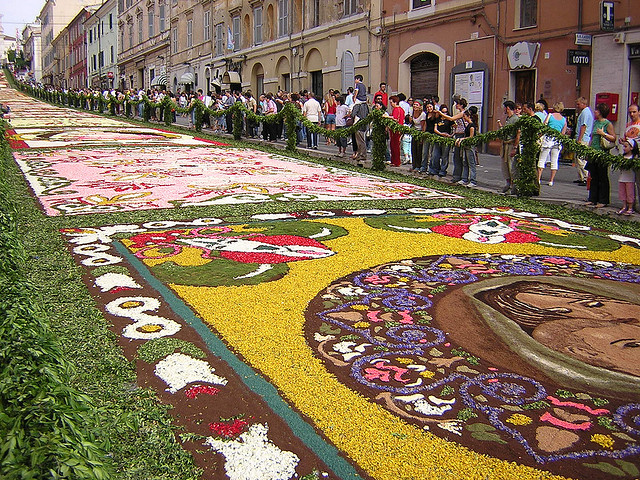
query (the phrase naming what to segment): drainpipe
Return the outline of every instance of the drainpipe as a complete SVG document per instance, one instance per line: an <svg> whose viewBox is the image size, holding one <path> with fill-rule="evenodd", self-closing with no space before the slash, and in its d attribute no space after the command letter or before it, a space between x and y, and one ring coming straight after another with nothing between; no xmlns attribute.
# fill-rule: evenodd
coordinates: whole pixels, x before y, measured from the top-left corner
<svg viewBox="0 0 640 480"><path fill-rule="evenodd" d="M576 68L576 97L581 97L581 67L579 64ZM583 4L583 0L578 0L578 20L577 31L582 33L582 24ZM578 50L582 50L582 45L578 45Z"/></svg>

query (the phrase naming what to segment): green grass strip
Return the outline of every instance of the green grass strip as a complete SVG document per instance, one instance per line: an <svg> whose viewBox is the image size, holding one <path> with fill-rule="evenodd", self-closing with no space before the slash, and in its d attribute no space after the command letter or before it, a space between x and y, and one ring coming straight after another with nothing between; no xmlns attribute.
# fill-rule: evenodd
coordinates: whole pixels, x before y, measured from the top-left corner
<svg viewBox="0 0 640 480"><path fill-rule="evenodd" d="M26 275L27 255L18 234L17 209L5 182L0 185L0 310L0 432L0 475L3 479L58 478L93 479L100 480L112 477L113 470L106 452L106 443L100 439L100 430L87 427L87 419L93 415L94 408L90 399L69 385L70 369L48 324L47 316L40 304L39 297ZM4 144L1 153L4 160L10 153Z"/></svg>

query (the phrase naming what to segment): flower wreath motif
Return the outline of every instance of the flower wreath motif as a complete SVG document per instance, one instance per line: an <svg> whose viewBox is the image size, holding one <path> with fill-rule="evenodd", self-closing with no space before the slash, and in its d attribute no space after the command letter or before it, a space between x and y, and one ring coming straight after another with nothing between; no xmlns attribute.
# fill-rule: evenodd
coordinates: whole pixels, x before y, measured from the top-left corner
<svg viewBox="0 0 640 480"><path fill-rule="evenodd" d="M493 367L486 359L478 358L450 342L445 331L429 325L435 296L450 287L477 282L487 276L577 276L606 279L619 282L640 283L640 267L603 261L590 261L567 257L496 255L443 257L430 261L406 261L385 265L354 275L351 281L340 280L341 288L329 287L321 296L325 308L317 315L314 324L322 324L319 329L307 326L307 337L331 370L343 368L379 402L395 414L426 427L433 426L458 436L464 444L473 439L504 443L506 438L517 442L538 465L570 460L583 461L601 458L619 461L640 454L639 403L627 403L564 390L553 391L535 379ZM549 439L560 433L561 448L550 447Z"/></svg>

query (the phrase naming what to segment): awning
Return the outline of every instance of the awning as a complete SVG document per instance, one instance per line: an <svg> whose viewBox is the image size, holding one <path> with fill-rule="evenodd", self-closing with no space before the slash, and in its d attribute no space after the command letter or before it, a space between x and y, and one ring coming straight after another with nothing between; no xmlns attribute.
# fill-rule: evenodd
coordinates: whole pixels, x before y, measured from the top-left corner
<svg viewBox="0 0 640 480"><path fill-rule="evenodd" d="M239 73L234 71L228 71L223 74L222 81L222 83L229 84L236 84L241 83L241 78Z"/></svg>
<svg viewBox="0 0 640 480"><path fill-rule="evenodd" d="M216 87L220 88L221 86L221 84L219 80L215 79L211 79L210 82L210 84Z"/></svg>
<svg viewBox="0 0 640 480"><path fill-rule="evenodd" d="M185 73L180 77L179 84L188 84L195 83L195 77L194 73L188 72L186 73Z"/></svg>
<svg viewBox="0 0 640 480"><path fill-rule="evenodd" d="M162 73L154 77L151 81L151 86L166 86L168 82L167 81L167 77L166 73Z"/></svg>

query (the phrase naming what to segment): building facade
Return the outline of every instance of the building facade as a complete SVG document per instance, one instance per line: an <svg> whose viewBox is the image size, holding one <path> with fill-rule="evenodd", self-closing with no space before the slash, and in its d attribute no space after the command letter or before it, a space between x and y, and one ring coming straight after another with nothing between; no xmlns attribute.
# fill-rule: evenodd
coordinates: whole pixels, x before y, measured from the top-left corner
<svg viewBox="0 0 640 480"><path fill-rule="evenodd" d="M383 60L381 80L389 83L391 90L404 92L408 96L438 95L443 103L449 103L454 94L459 93L481 109L481 130L497 128L496 120L503 116L502 102L508 99L518 102L534 101L543 98L551 105L560 100L569 108L575 107L575 98L583 96L594 102L596 93L610 90L596 80L619 70L627 53L620 53L625 48L618 48L613 57L609 56L617 41L636 42L638 37L632 33L640 24L640 17L634 17L630 2L602 2L598 0L581 0L560 5L539 0L383 0L383 9L379 20L383 33ZM639 70L627 86L615 85L619 91L637 88ZM630 58L627 73L637 69ZM610 23L603 26L602 19L610 15ZM608 48L599 54L601 43ZM611 33L603 34L605 28L611 29Z"/></svg>
<svg viewBox="0 0 640 480"><path fill-rule="evenodd" d="M59 55L63 54L55 51L54 46L54 40L59 34L79 12L85 6L99 3L95 0L46 0L44 5L40 12L39 16L41 24L42 46L41 56L42 60L42 80L44 84L53 85L53 70L59 67Z"/></svg>
<svg viewBox="0 0 640 480"><path fill-rule="evenodd" d="M68 64L70 69L69 76L69 87L75 89L79 89L87 87L87 53L85 23L97 9L99 6L89 6L83 8L69 24L66 29L69 37L69 49L67 54L69 58Z"/></svg>
<svg viewBox="0 0 640 480"><path fill-rule="evenodd" d="M71 71L70 56L68 55L69 49L69 36L67 28L63 28L51 42L50 49L52 60L47 71L47 74L43 74L46 79L45 83L59 88L66 89L70 88L70 75Z"/></svg>
<svg viewBox="0 0 640 480"><path fill-rule="evenodd" d="M166 71L166 67L169 56L169 2L177 4L175 0L118 0L118 31L119 35L118 44L118 87L122 89L148 89L153 81L158 81L157 77Z"/></svg>
<svg viewBox="0 0 640 480"><path fill-rule="evenodd" d="M87 77L88 86L92 88L107 89L113 89L117 85L118 63L118 6L116 0L108 0L85 21L87 57Z"/></svg>
<svg viewBox="0 0 640 480"><path fill-rule="evenodd" d="M42 66L41 51L42 47L41 34L41 27L39 23L35 23L26 25L22 32L22 46L25 60L29 63L29 69L26 80L30 82L38 83L42 81Z"/></svg>
<svg viewBox="0 0 640 480"><path fill-rule="evenodd" d="M271 0L171 1L171 19L169 84L173 90L180 88L211 90L223 88L237 90L251 90L253 94L268 92L309 90L321 95L330 88L344 90L352 84L355 73L363 74L369 86L371 78L379 76L379 31L372 30L370 19L372 7L377 0L342 0L330 4L316 0Z"/></svg>

